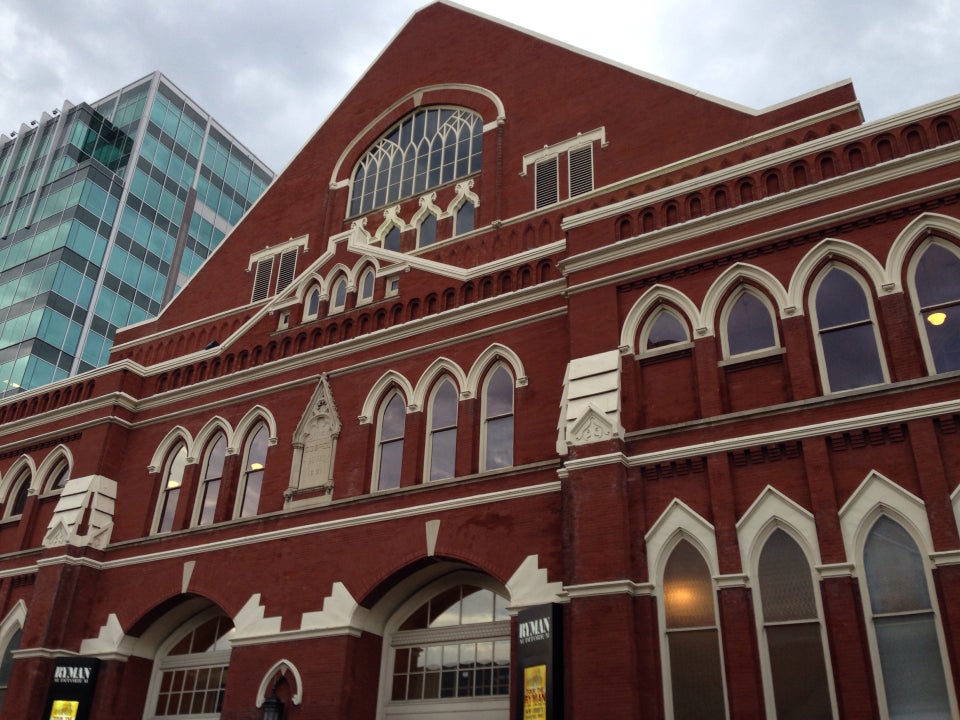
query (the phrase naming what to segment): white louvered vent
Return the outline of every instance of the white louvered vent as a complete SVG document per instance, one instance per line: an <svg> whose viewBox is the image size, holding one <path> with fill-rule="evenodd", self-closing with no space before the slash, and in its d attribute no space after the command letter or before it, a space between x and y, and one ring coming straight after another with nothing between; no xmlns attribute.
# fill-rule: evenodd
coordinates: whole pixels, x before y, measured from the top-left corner
<svg viewBox="0 0 960 720"><path fill-rule="evenodd" d="M253 303L264 299L268 296L270 279L274 260L273 255L261 260L257 263L251 300Z"/></svg>
<svg viewBox="0 0 960 720"><path fill-rule="evenodd" d="M559 199L558 176L558 166L557 157L555 156L539 161L535 165L535 208L541 208L556 203Z"/></svg>
<svg viewBox="0 0 960 720"><path fill-rule="evenodd" d="M569 187L570 197L590 192L594 189L592 144L569 150Z"/></svg>
<svg viewBox="0 0 960 720"><path fill-rule="evenodd" d="M291 284L295 276L296 263L298 251L297 247L281 253L276 289L276 293L279 294Z"/></svg>

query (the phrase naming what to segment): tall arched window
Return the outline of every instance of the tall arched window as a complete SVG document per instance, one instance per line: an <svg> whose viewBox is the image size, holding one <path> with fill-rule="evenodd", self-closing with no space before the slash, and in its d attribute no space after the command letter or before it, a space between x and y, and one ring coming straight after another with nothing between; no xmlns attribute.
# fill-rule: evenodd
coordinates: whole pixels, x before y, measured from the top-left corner
<svg viewBox="0 0 960 720"><path fill-rule="evenodd" d="M248 439L246 446L240 492L238 494L237 516L241 518L254 516L258 513L265 468L267 450L269 443L269 435L266 425L261 423L253 430Z"/></svg>
<svg viewBox="0 0 960 720"><path fill-rule="evenodd" d="M713 582L707 565L699 551L688 540L681 540L672 551L666 564L663 579L664 618L672 704L674 720L722 719L726 717L725 695Z"/></svg>
<svg viewBox="0 0 960 720"><path fill-rule="evenodd" d="M31 482L31 474L30 469L22 469L10 485L6 501L6 506L4 510L4 518L10 518L19 517L23 513L28 496Z"/></svg>
<svg viewBox="0 0 960 720"><path fill-rule="evenodd" d="M932 242L919 256L915 263L913 274L913 287L916 303L919 309L919 322L928 355L928 361L934 373L943 373L960 369L960 256L955 247Z"/></svg>
<svg viewBox="0 0 960 720"><path fill-rule="evenodd" d="M731 299L725 309L723 316L725 350L727 358L771 348L777 346L777 340L771 308L764 298L752 290L741 288Z"/></svg>
<svg viewBox="0 0 960 720"><path fill-rule="evenodd" d="M646 323L640 337L640 353L646 352L689 341L689 335L686 323L682 321L675 311L666 307L662 307L651 316Z"/></svg>
<svg viewBox="0 0 960 720"><path fill-rule="evenodd" d="M884 514L875 522L866 538L863 551L864 574L871 615L872 632L880 671L877 685L890 720L922 718L946 720L956 715L948 688L937 616L931 600L930 585L923 558L915 541L902 526Z"/></svg>
<svg viewBox="0 0 960 720"><path fill-rule="evenodd" d="M179 443L168 456L165 467L158 506L156 531L161 533L170 531L173 527L175 515L187 457L187 449L183 443Z"/></svg>
<svg viewBox="0 0 960 720"><path fill-rule="evenodd" d="M189 622L162 645L156 659L148 700L148 720L156 720L167 717L212 720L219 718L224 695L231 651L230 640L234 633L233 623L229 617L218 609L209 609Z"/></svg>
<svg viewBox="0 0 960 720"><path fill-rule="evenodd" d="M455 218L455 235L461 235L469 232L473 230L475 226L475 207L471 202L466 201L458 208Z"/></svg>
<svg viewBox="0 0 960 720"><path fill-rule="evenodd" d="M316 319L319 313L320 300L321 294L320 289L315 287L308 292L304 315L304 320Z"/></svg>
<svg viewBox="0 0 960 720"><path fill-rule="evenodd" d="M512 374L502 365L498 365L488 377L483 390L482 416L483 420L481 447L483 463L482 470L490 470L513 466L514 430L514 384Z"/></svg>
<svg viewBox="0 0 960 720"><path fill-rule="evenodd" d="M343 276L334 282L329 311L330 313L339 312L344 310L346 305L347 291L347 280Z"/></svg>
<svg viewBox="0 0 960 720"><path fill-rule="evenodd" d="M768 679L768 690L772 691L776 720L805 720L834 718L818 603L809 562L797 542L781 529L776 529L767 540L760 554L757 579L760 593L760 615L762 622L762 642L769 662L763 666Z"/></svg>
<svg viewBox="0 0 960 720"><path fill-rule="evenodd" d="M406 410L401 394L394 392L383 406L378 425L378 435L373 486L376 491L399 487L401 479L403 446Z"/></svg>
<svg viewBox="0 0 960 720"><path fill-rule="evenodd" d="M457 430L458 394L454 384L448 379L443 379L434 391L429 406L429 426L427 454L429 461L426 475L429 480L452 478L455 474L455 465Z"/></svg>
<svg viewBox="0 0 960 720"><path fill-rule="evenodd" d="M360 275L358 298L358 302L363 303L370 302L373 298L375 282L375 272L372 268L368 268Z"/></svg>
<svg viewBox="0 0 960 720"><path fill-rule="evenodd" d="M383 240L383 245L384 249L395 251L400 251L401 247L401 230L398 226L394 225L386 233Z"/></svg>
<svg viewBox="0 0 960 720"><path fill-rule="evenodd" d="M2 709L9 685L13 662L13 652L19 648L22 634L22 629L17 629L11 637L6 647L0 660L0 709Z"/></svg>
<svg viewBox="0 0 960 720"><path fill-rule="evenodd" d="M466 109L447 107L426 107L415 110L387 132L368 149L355 166L351 190L350 215L359 215L381 206L394 203L479 171L481 159L483 124L481 116Z"/></svg>
<svg viewBox="0 0 960 720"><path fill-rule="evenodd" d="M222 433L218 433L208 445L204 466L203 478L198 492L196 514L196 525L201 526L211 524L214 520L215 512L223 475L224 464L227 447L226 436Z"/></svg>
<svg viewBox="0 0 960 720"><path fill-rule="evenodd" d="M47 490L50 491L62 490L69 479L70 470L70 466L67 460L63 458L55 467L53 471L49 474L48 479Z"/></svg>
<svg viewBox="0 0 960 720"><path fill-rule="evenodd" d="M424 218L418 229L418 234L417 247L425 247L434 244L437 239L437 217L429 212Z"/></svg>
<svg viewBox="0 0 960 720"><path fill-rule="evenodd" d="M835 264L825 270L814 285L815 301L815 319L819 351L828 390L833 392L882 383L886 377L878 349L879 341L873 317L872 305L862 281L851 272Z"/></svg>

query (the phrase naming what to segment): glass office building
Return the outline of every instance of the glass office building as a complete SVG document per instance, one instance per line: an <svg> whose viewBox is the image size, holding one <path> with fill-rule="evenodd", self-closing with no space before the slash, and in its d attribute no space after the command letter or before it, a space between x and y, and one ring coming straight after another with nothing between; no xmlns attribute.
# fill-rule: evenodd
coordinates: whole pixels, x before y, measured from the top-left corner
<svg viewBox="0 0 960 720"><path fill-rule="evenodd" d="M221 241L272 180L272 172L163 75L156 72L91 104L66 105L8 135L0 135L0 397L106 364L116 328L155 316Z"/></svg>

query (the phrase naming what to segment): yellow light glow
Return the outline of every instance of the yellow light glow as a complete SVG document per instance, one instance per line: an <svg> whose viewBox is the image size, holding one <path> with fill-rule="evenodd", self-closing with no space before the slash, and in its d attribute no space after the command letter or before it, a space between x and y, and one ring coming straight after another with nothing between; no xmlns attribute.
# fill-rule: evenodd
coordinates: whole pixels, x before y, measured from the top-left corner
<svg viewBox="0 0 960 720"><path fill-rule="evenodd" d="M943 324L948 316L943 312L933 312L928 315L926 319L931 324L935 326L939 326Z"/></svg>
<svg viewBox="0 0 960 720"><path fill-rule="evenodd" d="M264 469L264 465L260 463L255 462L250 465L250 470L252 471L256 471Z"/></svg>
<svg viewBox="0 0 960 720"><path fill-rule="evenodd" d="M697 600L696 595L693 591L685 587L676 587L667 592L666 597L666 603L672 607L679 608L689 607L695 604Z"/></svg>

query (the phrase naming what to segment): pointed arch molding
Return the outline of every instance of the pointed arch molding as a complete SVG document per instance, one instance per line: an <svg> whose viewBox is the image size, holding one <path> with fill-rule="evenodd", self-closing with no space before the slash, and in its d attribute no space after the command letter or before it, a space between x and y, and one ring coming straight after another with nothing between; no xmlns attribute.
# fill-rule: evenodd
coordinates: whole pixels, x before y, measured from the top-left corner
<svg viewBox="0 0 960 720"><path fill-rule="evenodd" d="M919 498L875 470L870 472L841 508L839 514L847 561L856 565L860 562L859 550L863 548L867 536L874 522L882 515L886 515L905 527L918 544L921 553L926 556L932 555L934 551L932 536L924 502Z"/></svg>
<svg viewBox="0 0 960 720"><path fill-rule="evenodd" d="M373 420L378 403L393 386L402 394L405 404L410 403L414 395L413 387L407 378L395 370L389 370L374 383L365 400L362 409L362 413L358 419L361 424L370 424Z"/></svg>
<svg viewBox="0 0 960 720"><path fill-rule="evenodd" d="M888 253L883 279L885 289L887 286L899 288L906 260L914 244L928 234L945 234L956 240L960 240L960 220L941 214L928 212L920 215L915 218L902 230L893 243Z"/></svg>
<svg viewBox="0 0 960 720"><path fill-rule="evenodd" d="M274 416L268 409L261 405L256 405L247 412L238 424L233 436L228 438L228 452L236 452L236 448L240 447L254 426L259 422L264 422L267 427L269 437L268 444L274 447L277 443L277 425Z"/></svg>
<svg viewBox="0 0 960 720"><path fill-rule="evenodd" d="M522 362L517 354L506 346L499 343L493 343L482 351L472 366L467 376L466 385L462 390L462 398L477 397L483 376L491 365L498 360L504 362L511 370L515 379L515 387L519 388L526 386L528 382Z"/></svg>
<svg viewBox="0 0 960 720"><path fill-rule="evenodd" d="M285 495L286 502L292 501L294 493L299 490L322 489L324 497L329 500L333 490L333 470L338 439L342 426L327 376L321 374L315 390L294 432L293 439L294 456L291 465L289 490Z"/></svg>
<svg viewBox="0 0 960 720"><path fill-rule="evenodd" d="M700 311L688 296L680 291L668 286L657 284L647 290L634 304L625 317L621 333L620 346L622 352L637 352L637 338L641 323L652 310L662 304L669 304L678 309L686 318L699 337L707 334L707 329L703 324Z"/></svg>
<svg viewBox="0 0 960 720"><path fill-rule="evenodd" d="M37 468L32 458L27 455L21 455L11 466L5 474L0 482L0 502L6 502L9 495L13 488L12 485L25 472L29 474L29 479L31 490L37 481Z"/></svg>
<svg viewBox="0 0 960 720"><path fill-rule="evenodd" d="M160 472L167 457L174 447L180 442L184 444L187 450L187 462L192 463L196 461L195 456L195 450L193 438L188 430L178 425L170 430L158 445L154 453L148 466L148 472L153 473Z"/></svg>
<svg viewBox="0 0 960 720"><path fill-rule="evenodd" d="M303 684L301 675L295 664L286 659L282 659L273 665L264 676L257 691L256 702L256 707L260 708L268 693L272 692L275 686L274 679L278 674L289 682L295 691L291 695L291 702L298 707L302 701ZM289 672L290 678L286 677Z"/></svg>
<svg viewBox="0 0 960 720"><path fill-rule="evenodd" d="M822 263L829 261L839 261L850 265L856 270L861 271L878 295L889 294L899 290L899 283L894 287L885 284L884 269L876 257L866 250L848 241L828 238L817 244L801 259L791 279L788 291L789 306L796 308L796 315L804 315L804 297L810 282Z"/></svg>
<svg viewBox="0 0 960 720"><path fill-rule="evenodd" d="M792 314L787 293L780 281L768 271L748 263L735 263L718 276L705 295L701 312L702 321L707 337L716 333L716 319L722 302L728 291L741 284L752 285L768 292L775 302L778 314L782 317Z"/></svg>
<svg viewBox="0 0 960 720"><path fill-rule="evenodd" d="M27 616L27 607L23 599L19 599L3 619L0 623L0 655L6 650L7 646L15 633L23 628L25 624Z"/></svg>
<svg viewBox="0 0 960 720"><path fill-rule="evenodd" d="M749 575L758 566L759 556L765 542L776 529L782 529L798 542L805 553L810 564L815 567L821 564L814 517L811 513L778 490L769 485L765 489L743 515L736 525L741 555L742 567Z"/></svg>
<svg viewBox="0 0 960 720"><path fill-rule="evenodd" d="M445 357L441 357L436 360L425 370L417 384L412 397L412 404L419 408L426 407L427 394L440 377L447 375L452 378L457 388L458 394L462 395L468 385L467 376L459 365Z"/></svg>
<svg viewBox="0 0 960 720"><path fill-rule="evenodd" d="M57 468L61 461L66 462L69 469L72 471L74 464L74 459L71 451L66 445L60 444L50 451L37 468L32 486L38 493L52 481L51 475Z"/></svg>
<svg viewBox="0 0 960 720"><path fill-rule="evenodd" d="M690 541L698 550L704 558L713 576L718 576L718 556L714 526L683 502L674 498L645 536L651 581L655 584L661 581L667 560L674 547L682 540Z"/></svg>

